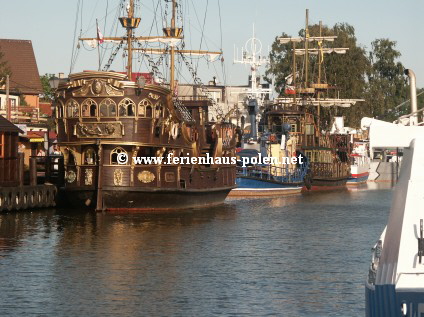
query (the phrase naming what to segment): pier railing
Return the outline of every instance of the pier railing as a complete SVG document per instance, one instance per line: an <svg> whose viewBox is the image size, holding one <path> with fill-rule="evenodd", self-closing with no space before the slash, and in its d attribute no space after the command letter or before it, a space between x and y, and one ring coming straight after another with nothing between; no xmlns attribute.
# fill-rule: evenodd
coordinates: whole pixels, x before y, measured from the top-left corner
<svg viewBox="0 0 424 317"><path fill-rule="evenodd" d="M250 177L259 179L272 181L286 183L301 183L308 171L306 166L292 168L288 167L266 166L247 166L245 167L237 167L237 175L239 176Z"/></svg>

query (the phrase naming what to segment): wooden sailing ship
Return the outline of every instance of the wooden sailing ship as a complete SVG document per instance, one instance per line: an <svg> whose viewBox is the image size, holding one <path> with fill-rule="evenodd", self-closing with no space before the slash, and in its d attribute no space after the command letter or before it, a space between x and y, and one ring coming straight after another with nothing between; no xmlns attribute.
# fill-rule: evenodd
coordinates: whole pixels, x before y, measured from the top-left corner
<svg viewBox="0 0 424 317"><path fill-rule="evenodd" d="M63 190L71 204L110 211L174 209L215 205L223 202L230 190L234 188L236 167L230 160L235 155L236 135L234 125L225 122L223 117L215 122L208 122L208 107L212 104L208 98L199 98L185 103L176 97L174 75L175 55L187 53L170 44L166 49L170 59L170 75L169 84L148 84L141 77L133 82L132 69L134 43L140 41L182 41L184 29L176 26L176 0L172 0L172 19L169 27L163 29L164 37L135 37L134 30L139 26L140 18L134 16L134 0L128 2L128 15L119 19L127 33L125 38L105 37L101 40L126 41L128 56L126 74L103 71L94 71L70 74L69 81L59 86L56 93L56 104L58 143L64 150L66 180ZM149 164L138 164L132 157L148 157L163 158L162 162L154 161ZM168 156L185 159L186 164L167 162ZM201 161L188 159L201 157L213 159ZM196 54L204 53L200 51L191 51Z"/></svg>
<svg viewBox="0 0 424 317"><path fill-rule="evenodd" d="M344 186L350 175L350 168L349 157L351 152L350 135L339 130L332 133L323 131L320 112L321 107L334 106L350 106L359 100L330 98L326 95L330 87L327 83L321 81L321 67L325 53L345 53L348 48L324 48L322 42L335 40L336 36L320 36L314 37L309 35L308 18L308 11L307 9L305 36L296 38L280 38L280 43L292 43L293 62L292 85L287 93L291 94L293 98L277 98L274 103L266 107L263 122L266 130L270 132L272 142L281 143L281 137L288 134L290 139L297 144L297 151L307 156L309 163L309 172L305 179L305 186L309 189L318 189L326 187ZM308 55L312 52L318 55L318 79L316 83L310 83L308 79ZM296 55L304 55L304 66L303 81L297 82L296 61ZM318 42L318 48L309 48L309 43ZM304 48L296 48L296 43L304 43Z"/></svg>

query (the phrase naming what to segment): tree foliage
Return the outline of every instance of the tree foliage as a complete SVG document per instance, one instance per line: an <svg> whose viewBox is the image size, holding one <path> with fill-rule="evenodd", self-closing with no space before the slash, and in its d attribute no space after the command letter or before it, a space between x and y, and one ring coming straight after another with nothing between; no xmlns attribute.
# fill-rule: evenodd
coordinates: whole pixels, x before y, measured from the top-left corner
<svg viewBox="0 0 424 317"><path fill-rule="evenodd" d="M50 85L49 79L50 80L53 76L54 78L54 74L47 74L40 76L40 78L43 90L43 99L46 101L52 101L54 98L54 94Z"/></svg>
<svg viewBox="0 0 424 317"><path fill-rule="evenodd" d="M6 82L6 76L9 75L9 76L12 74L9 66L8 65L7 61L4 60L4 53L1 52L1 46L0 49L0 86L3 86Z"/></svg>
<svg viewBox="0 0 424 317"><path fill-rule="evenodd" d="M377 117L381 119L392 120L397 113L391 110L408 98L407 80L404 74L404 67L398 60L401 55L396 49L396 42L385 39L376 39L372 43L370 52L357 43L354 27L346 23L337 23L332 27L315 25L309 26L309 35L314 36L338 36L333 43L323 43L323 47L348 48L347 54L324 54L320 82L329 84L333 89L328 90L328 97L359 99L365 99L365 102L357 102L353 107L338 109L331 107L322 110L321 115L322 122L326 125L333 115L344 115L347 125L358 127L362 117L366 116ZM292 43L280 44L277 36L270 51L270 66L266 72L267 79L274 78L274 84L277 92L283 97L286 83L286 77L293 72L293 60ZM311 55L309 61L308 84L318 82L318 55ZM305 70L304 59L296 56L296 69L299 73L299 80L305 82ZM305 32L304 28L297 33L303 38ZM303 44L296 44L296 48L303 48ZM280 37L290 37L285 32Z"/></svg>

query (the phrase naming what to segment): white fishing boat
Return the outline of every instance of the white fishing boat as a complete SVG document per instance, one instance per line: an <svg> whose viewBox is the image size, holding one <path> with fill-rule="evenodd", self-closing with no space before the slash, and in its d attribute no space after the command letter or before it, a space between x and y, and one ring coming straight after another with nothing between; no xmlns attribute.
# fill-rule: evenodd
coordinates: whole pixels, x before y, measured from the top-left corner
<svg viewBox="0 0 424 317"><path fill-rule="evenodd" d="M367 182L369 175L370 164L371 160L370 160L368 148L369 142L365 141L357 141L353 143L353 148L352 152L350 156L351 162L350 168L351 174L347 182L347 185L357 185L362 184Z"/></svg>
<svg viewBox="0 0 424 317"><path fill-rule="evenodd" d="M411 70L405 72L410 76L411 86L412 113L398 121L407 122L409 126L394 124L370 124L370 136L371 146L378 147L395 147L404 148L404 154L399 179L394 191L391 210L387 225L373 249L372 259L365 285L366 307L366 317L424 316L424 234L423 223L424 215L421 207L424 203L424 129L423 122L419 123L418 116L421 111L417 111L416 102L415 76Z"/></svg>

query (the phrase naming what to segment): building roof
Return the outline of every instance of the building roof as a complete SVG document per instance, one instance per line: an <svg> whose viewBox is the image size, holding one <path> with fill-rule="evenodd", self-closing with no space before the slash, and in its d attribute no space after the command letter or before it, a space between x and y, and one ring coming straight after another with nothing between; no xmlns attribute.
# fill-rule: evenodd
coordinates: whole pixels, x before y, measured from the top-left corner
<svg viewBox="0 0 424 317"><path fill-rule="evenodd" d="M0 39L0 52L4 54L2 60L7 62L7 66L11 69L10 84L10 91L23 93L24 94L39 94L43 92L36 61L31 40Z"/></svg>
<svg viewBox="0 0 424 317"><path fill-rule="evenodd" d="M15 132L22 133L24 132L15 125L2 116L0 114L0 132Z"/></svg>

